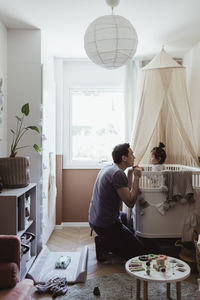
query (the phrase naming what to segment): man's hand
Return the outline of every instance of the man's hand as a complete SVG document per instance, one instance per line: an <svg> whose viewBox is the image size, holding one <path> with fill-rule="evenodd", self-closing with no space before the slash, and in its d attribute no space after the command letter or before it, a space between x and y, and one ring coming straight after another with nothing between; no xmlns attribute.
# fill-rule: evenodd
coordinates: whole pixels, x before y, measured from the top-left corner
<svg viewBox="0 0 200 300"><path fill-rule="evenodd" d="M129 169L128 167L128 174L132 175L134 170L134 167L130 167Z"/></svg>
<svg viewBox="0 0 200 300"><path fill-rule="evenodd" d="M134 166L133 169L134 177L136 177L140 178L141 176L141 171L145 170L144 169L144 168L138 166Z"/></svg>
<svg viewBox="0 0 200 300"><path fill-rule="evenodd" d="M144 168L137 166L133 166L128 169L128 188L124 187L117 189L118 194L123 202L129 207L131 208L134 206L137 199L138 192L139 188L139 179L141 176L141 171L145 170L144 169ZM133 177L133 173L134 175L134 180Z"/></svg>

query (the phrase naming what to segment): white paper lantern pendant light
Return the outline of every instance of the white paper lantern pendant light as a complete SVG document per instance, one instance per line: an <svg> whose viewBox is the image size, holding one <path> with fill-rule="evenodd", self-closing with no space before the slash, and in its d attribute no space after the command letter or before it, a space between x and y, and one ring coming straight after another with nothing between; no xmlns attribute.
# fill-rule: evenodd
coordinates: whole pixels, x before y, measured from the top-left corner
<svg viewBox="0 0 200 300"><path fill-rule="evenodd" d="M85 33L84 40L84 46L88 57L96 64L108 69L113 69L118 68L128 63L128 61L132 58L136 51L138 42L137 34L135 30L130 21L123 17L118 15L113 15L113 8L119 4L120 0L106 0L107 4L112 7L112 15L101 16L93 21L88 27Z"/></svg>

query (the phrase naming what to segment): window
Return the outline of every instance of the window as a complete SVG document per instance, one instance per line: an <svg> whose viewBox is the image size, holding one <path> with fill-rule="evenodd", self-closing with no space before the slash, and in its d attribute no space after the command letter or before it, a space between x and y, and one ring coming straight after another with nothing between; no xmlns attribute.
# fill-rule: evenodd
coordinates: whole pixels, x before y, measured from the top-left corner
<svg viewBox="0 0 200 300"><path fill-rule="evenodd" d="M69 90L69 105L68 109L70 118L68 124L68 135L69 139L65 148L69 150L64 152L68 154L66 164L64 160L65 167L84 168L101 167L101 164L112 160L111 154L113 147L117 144L124 142L124 106L123 91L116 88L112 89L88 88L79 89L73 88Z"/></svg>

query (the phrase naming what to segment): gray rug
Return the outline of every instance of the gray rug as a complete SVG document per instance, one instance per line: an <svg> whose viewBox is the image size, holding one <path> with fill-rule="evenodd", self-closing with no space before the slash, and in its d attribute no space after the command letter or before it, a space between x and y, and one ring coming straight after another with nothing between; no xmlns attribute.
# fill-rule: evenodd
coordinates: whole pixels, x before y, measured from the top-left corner
<svg viewBox="0 0 200 300"><path fill-rule="evenodd" d="M72 285L74 286L69 286L66 295L57 297L56 300L120 300L128 300L135 299L136 291L136 280L132 277L125 273L120 273L114 274L105 275L101 277L88 280L84 283L78 284ZM166 300L166 284L162 283L159 284L155 283L148 283L148 290L149 300ZM197 300L197 284L194 284L183 281L181 284L181 288L182 300ZM171 284L171 295L172 299L176 299L176 288L175 284ZM101 296L94 296L93 291L95 286L98 286L101 294ZM142 294L143 290L143 286L141 286L141 299L144 299ZM133 296L131 299L131 294Z"/></svg>

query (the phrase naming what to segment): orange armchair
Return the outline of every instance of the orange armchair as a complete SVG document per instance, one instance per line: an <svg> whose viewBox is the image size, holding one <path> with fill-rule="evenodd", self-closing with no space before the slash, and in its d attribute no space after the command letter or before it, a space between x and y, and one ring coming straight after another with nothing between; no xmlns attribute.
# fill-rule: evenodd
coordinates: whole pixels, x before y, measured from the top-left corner
<svg viewBox="0 0 200 300"><path fill-rule="evenodd" d="M21 250L21 246L19 237L12 235L0 235L0 300L14 300L18 299L23 300L28 300L31 294L33 286L33 281L29 279L25 279L20 282L20 272Z"/></svg>

